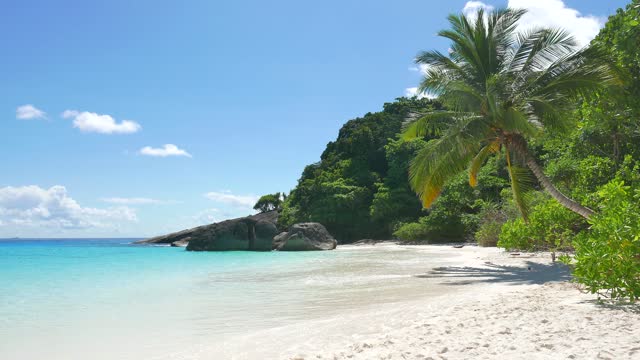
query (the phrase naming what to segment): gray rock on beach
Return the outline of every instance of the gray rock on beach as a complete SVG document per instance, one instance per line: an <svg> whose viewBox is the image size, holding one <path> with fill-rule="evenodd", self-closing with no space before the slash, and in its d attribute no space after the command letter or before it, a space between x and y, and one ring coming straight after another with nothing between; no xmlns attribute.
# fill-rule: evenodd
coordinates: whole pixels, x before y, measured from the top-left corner
<svg viewBox="0 0 640 360"><path fill-rule="evenodd" d="M273 246L274 250L285 251L302 251L325 250L332 250L336 248L337 242L321 223L311 223L301 223L292 225L288 232L279 233L273 240Z"/></svg>
<svg viewBox="0 0 640 360"><path fill-rule="evenodd" d="M251 216L224 221L181 231L136 242L138 244L171 244L171 246L186 246L188 251L221 251L234 250L271 251L273 238L279 232L276 225L278 215L276 211L272 211Z"/></svg>
<svg viewBox="0 0 640 360"><path fill-rule="evenodd" d="M333 250L336 246L337 242L320 223L304 223L292 225L288 232L280 233L277 227L278 211L271 211L246 217L229 220L185 230L135 242L139 244L168 244L174 247L185 247L190 251L229 251L234 250L257 251L268 251L275 250L288 251Z"/></svg>

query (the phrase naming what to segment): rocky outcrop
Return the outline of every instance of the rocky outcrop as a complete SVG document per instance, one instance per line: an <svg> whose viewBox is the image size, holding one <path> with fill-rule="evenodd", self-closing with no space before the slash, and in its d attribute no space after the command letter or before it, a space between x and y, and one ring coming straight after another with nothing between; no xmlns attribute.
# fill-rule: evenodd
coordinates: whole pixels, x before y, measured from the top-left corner
<svg viewBox="0 0 640 360"><path fill-rule="evenodd" d="M337 242L330 234L323 225L316 223L300 223L292 225L288 232L279 233L273 240L273 246L274 250L285 251L302 251L325 250L332 250L336 248Z"/></svg>
<svg viewBox="0 0 640 360"><path fill-rule="evenodd" d="M190 251L225 251L234 250L257 251L269 251L273 250L288 251L333 250L336 246L337 242L320 223L303 223L292 225L288 232L280 233L277 227L278 211L272 211L251 216L224 221L177 232L136 242L138 244L167 244L174 247L186 247Z"/></svg>
<svg viewBox="0 0 640 360"><path fill-rule="evenodd" d="M277 210L246 217L229 220L185 230L136 242L138 244L170 244L174 246L187 246L187 250L202 251L247 250L252 251L271 251L273 238L279 232L276 225L278 216Z"/></svg>

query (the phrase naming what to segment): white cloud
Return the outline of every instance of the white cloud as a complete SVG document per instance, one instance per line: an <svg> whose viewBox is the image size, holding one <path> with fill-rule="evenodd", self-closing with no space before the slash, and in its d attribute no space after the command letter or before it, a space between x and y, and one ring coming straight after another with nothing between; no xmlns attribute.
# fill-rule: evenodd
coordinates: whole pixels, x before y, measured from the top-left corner
<svg viewBox="0 0 640 360"><path fill-rule="evenodd" d="M93 132L105 134L130 134L139 131L141 128L140 124L130 120L124 120L119 123L112 117L109 115L104 115L91 112L80 112L76 110L66 110L62 113L62 117L67 119L72 118L74 127L79 129L84 132Z"/></svg>
<svg viewBox="0 0 640 360"><path fill-rule="evenodd" d="M416 87L405 88L405 96L408 97L412 97L417 95L418 93L418 88Z"/></svg>
<svg viewBox="0 0 640 360"><path fill-rule="evenodd" d="M125 221L129 222L138 221L134 210L125 206L102 209L80 206L78 202L68 196L66 188L59 185L53 186L47 189L32 185L31 186L11 187L0 188L0 222L21 227L28 227L60 229L117 228L120 222Z"/></svg>
<svg viewBox="0 0 640 360"><path fill-rule="evenodd" d="M178 156L182 156L191 157L193 156L186 151L177 147L176 145L172 144L166 144L160 148L155 148L148 146L144 147L138 152L143 155L159 157Z"/></svg>
<svg viewBox="0 0 640 360"><path fill-rule="evenodd" d="M430 67L430 65L426 64L417 64L414 66L409 67L409 70L412 71L418 72L422 75L426 75L427 72Z"/></svg>
<svg viewBox="0 0 640 360"><path fill-rule="evenodd" d="M218 222L223 220L223 215L219 209L213 208L209 208L211 209L206 209L193 216L193 219L197 225L208 224Z"/></svg>
<svg viewBox="0 0 640 360"><path fill-rule="evenodd" d="M106 198L100 199L104 202L115 204L124 205L139 205L156 204L160 204L165 203L164 201L148 198L125 198L113 197L111 198Z"/></svg>
<svg viewBox="0 0 640 360"><path fill-rule="evenodd" d="M550 27L559 27L571 32L580 46L586 46L597 35L599 31L604 25L604 20L595 16L587 15L585 16L575 9L569 8L560 0L509 0L509 7L514 8L523 8L529 11L521 18L519 28L526 29L537 26Z"/></svg>
<svg viewBox="0 0 640 360"><path fill-rule="evenodd" d="M255 204L259 198L258 196L250 195L235 195L230 192L226 191L224 192L210 192L205 194L205 197L213 201L230 205L240 208L245 208L252 209Z"/></svg>
<svg viewBox="0 0 640 360"><path fill-rule="evenodd" d="M490 11L494 9L494 7L488 4L486 4L480 1L468 1L465 5L462 11L467 16L472 16L476 14L478 10L483 9L486 11Z"/></svg>
<svg viewBox="0 0 640 360"><path fill-rule="evenodd" d="M43 111L30 104L19 106L16 110L16 118L21 120L42 119L46 119L46 113Z"/></svg>
<svg viewBox="0 0 640 360"><path fill-rule="evenodd" d="M604 24L604 18L600 18L590 15L582 15L578 10L567 7L565 3L561 0L508 0L508 8L527 9L528 12L521 19L518 28L524 30L534 27L559 27L571 32L580 46L586 46L598 33ZM463 13L468 14L480 8L491 8L490 5L477 1L468 1L463 9Z"/></svg>

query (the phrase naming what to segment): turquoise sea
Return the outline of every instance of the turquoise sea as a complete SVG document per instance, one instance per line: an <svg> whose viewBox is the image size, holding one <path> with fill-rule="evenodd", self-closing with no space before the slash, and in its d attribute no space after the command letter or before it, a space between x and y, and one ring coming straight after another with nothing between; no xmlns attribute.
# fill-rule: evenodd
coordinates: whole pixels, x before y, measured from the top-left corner
<svg viewBox="0 0 640 360"><path fill-rule="evenodd" d="M416 297L434 289L421 289L411 282L411 274L424 268L423 260L410 250L380 251L373 247L348 247L328 252L247 252L197 253L164 246L137 246L130 243L136 239L21 239L0 241L0 359L177 359L216 358L214 354L199 356L211 343L229 341L236 336L347 311L357 307L404 300L414 292ZM437 264L438 259L430 258L430 265Z"/></svg>

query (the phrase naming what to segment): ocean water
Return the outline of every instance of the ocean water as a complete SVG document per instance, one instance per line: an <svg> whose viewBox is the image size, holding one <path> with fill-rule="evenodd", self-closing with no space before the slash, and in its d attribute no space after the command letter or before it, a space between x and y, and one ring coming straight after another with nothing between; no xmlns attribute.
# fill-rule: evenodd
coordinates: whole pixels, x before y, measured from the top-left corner
<svg viewBox="0 0 640 360"><path fill-rule="evenodd" d="M325 252L187 252L182 248L131 245L134 239L20 240L0 240L0 359L136 359L218 359L205 349L253 332L330 316L352 309L404 300L439 291L438 287L412 276L438 265L439 259L432 255L427 259L411 248L345 247Z"/></svg>

